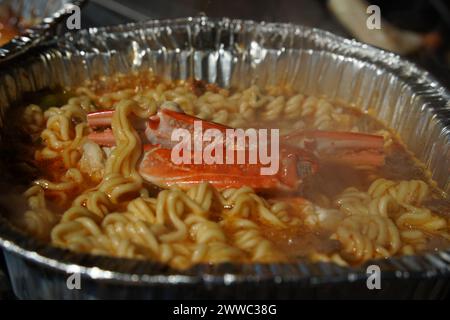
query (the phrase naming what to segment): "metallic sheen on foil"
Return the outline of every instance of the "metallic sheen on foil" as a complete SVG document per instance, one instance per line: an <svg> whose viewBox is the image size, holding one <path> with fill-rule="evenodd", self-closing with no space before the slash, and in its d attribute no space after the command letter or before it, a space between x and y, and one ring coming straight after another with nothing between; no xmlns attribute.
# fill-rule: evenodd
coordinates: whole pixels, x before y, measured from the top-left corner
<svg viewBox="0 0 450 320"><path fill-rule="evenodd" d="M288 83L304 94L322 96L331 100L355 105L363 110L373 109L376 116L398 132L411 151L429 167L434 179L443 190L450 191L450 114L449 93L427 73L396 55L316 29L290 24L267 23L202 17L160 21L155 21L89 30L69 34L31 56L25 55L20 65L12 64L0 74L0 126L5 121L4 117L7 107L20 100L24 92L60 86L76 86L93 77L150 68L163 77L175 79L197 78L226 87L243 88L252 84L261 85ZM178 271L154 262L95 256L75 253L50 246L24 235L10 225L6 218L0 214L0 244L4 249L15 293L22 298L147 298L339 298L343 297L390 298L438 298L450 288L450 250L372 261L358 267L343 268L333 264L302 261L291 263L198 265L184 271ZM369 291L366 286L366 266L375 263L382 269L382 290ZM66 284L67 275L81 273L82 290L68 290Z"/></svg>
<svg viewBox="0 0 450 320"><path fill-rule="evenodd" d="M11 59L25 52L29 49L46 40L55 33L57 26L71 13L71 9L74 5L81 6L86 0L35 0L31 1L25 0L0 0L0 5L9 4L14 15L19 16L27 20L31 19L38 22L31 26L23 33L13 39L5 45L0 47L0 63Z"/></svg>

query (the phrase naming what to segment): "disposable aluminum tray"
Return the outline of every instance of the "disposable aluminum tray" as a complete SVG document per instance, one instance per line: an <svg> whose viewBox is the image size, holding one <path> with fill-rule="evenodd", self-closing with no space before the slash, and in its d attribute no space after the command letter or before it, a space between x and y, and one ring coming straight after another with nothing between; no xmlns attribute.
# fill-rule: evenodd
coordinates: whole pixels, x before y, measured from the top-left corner
<svg viewBox="0 0 450 320"><path fill-rule="evenodd" d="M450 161L449 136L450 120L449 93L427 73L396 55L320 30L289 24L279 24L223 19L210 19L202 17L150 22L90 30L68 35L22 60L20 65L11 64L0 76L1 125L7 108L21 99L23 93L50 87L80 85L84 79L151 68L163 77L178 79L194 77L226 87L241 88L254 84L261 85L288 83L305 94L325 97L331 100L355 105L364 110L372 108L377 116L398 132L408 146L429 168L440 188L450 191L449 175ZM4 249L14 291L19 298L80 298L84 299L117 298L159 299L178 298L439 298L449 291L450 251L439 251L416 256L404 256L381 260L371 261L360 267L344 268L333 264L299 261L295 263L199 265L185 271L178 271L154 262L95 256L74 253L53 247L24 235L10 225L4 215L0 215L0 244ZM381 290L369 290L366 285L366 267L376 263L381 269ZM69 290L66 284L67 277L73 273L81 274L81 290Z"/></svg>
<svg viewBox="0 0 450 320"><path fill-rule="evenodd" d="M11 9L15 16L20 17L26 21L33 21L32 25L23 33L17 36L5 45L0 47L0 64L17 56L47 39L51 36L55 34L60 24L68 15L72 13L72 9L74 5L81 6L86 0L0 0L0 6L7 6Z"/></svg>

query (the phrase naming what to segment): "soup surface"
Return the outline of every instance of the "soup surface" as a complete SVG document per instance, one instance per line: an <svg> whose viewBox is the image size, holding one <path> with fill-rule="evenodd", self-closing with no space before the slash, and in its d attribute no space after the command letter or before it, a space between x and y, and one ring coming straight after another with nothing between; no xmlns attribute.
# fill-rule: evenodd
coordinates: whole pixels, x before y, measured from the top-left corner
<svg viewBox="0 0 450 320"><path fill-rule="evenodd" d="M11 176L8 185L2 186L9 191L1 203L12 211L11 220L30 235L60 247L85 253L154 260L181 269L200 263L234 262L239 263L292 261L296 260L327 261L343 265L357 265L369 260L444 248L450 245L448 212L436 212L429 204L446 196L434 186L425 168L403 146L395 134L370 115L354 108L333 103L318 97L306 96L286 86L261 88L253 86L243 90L225 89L198 81L166 81L146 72L137 74L121 75L89 82L80 87L42 93L28 97L23 107L12 109L2 149L6 170ZM158 182L142 174L142 163L149 144L137 123L153 116L169 103L170 107L205 120L235 128L279 128L281 137L301 132L334 131L326 138L332 141L340 136L339 131L376 134L382 137L383 162L376 164L372 154L356 152L341 156L332 142L324 152L312 154L317 169L312 174L302 176L294 188L247 186L243 177L230 186L212 183L194 166L188 168L201 177L194 183L168 185L170 170L162 172L165 163L150 169L160 174ZM112 128L97 128L88 122L88 114L102 110L115 110L109 121ZM218 176L227 178L232 169L232 164L217 171ZM91 138L93 132L109 139L107 144Z"/></svg>

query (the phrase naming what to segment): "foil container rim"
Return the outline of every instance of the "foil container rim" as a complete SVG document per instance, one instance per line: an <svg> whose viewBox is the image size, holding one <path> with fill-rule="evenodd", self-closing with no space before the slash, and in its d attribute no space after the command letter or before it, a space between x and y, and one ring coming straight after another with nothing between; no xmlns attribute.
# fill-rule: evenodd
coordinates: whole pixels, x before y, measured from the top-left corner
<svg viewBox="0 0 450 320"><path fill-rule="evenodd" d="M297 24L285 22L274 22L258 21L247 19L236 19L227 17L217 18L202 16L193 16L170 19L154 19L137 22L132 22L116 25L100 27L93 27L75 32L68 32L56 41L60 43L65 43L82 38L93 37L103 33L109 33L133 31L140 29L160 29L166 27L180 27L196 25L203 26L216 26L251 27L259 29L258 31L268 31L272 30L290 32L307 32L314 34L318 37L322 37L329 43L337 44L348 49L354 49L344 53L353 57L370 62L378 66L382 66L392 71L397 72L402 71L406 74L397 74L397 76L404 77L408 77L408 80L415 76L421 79L413 84L425 84L433 88L434 93L444 97L450 100L450 88L445 87L432 75L414 62L402 57L398 54L367 44L360 42L355 39L345 38L323 29Z"/></svg>
<svg viewBox="0 0 450 320"><path fill-rule="evenodd" d="M327 262L314 262L306 261L270 263L250 263L246 264L224 263L212 265L208 264L198 264L185 270L174 269L160 263L146 260L129 259L105 256L95 256L88 254L78 253L48 245L39 245L33 250L27 249L13 241L5 239L2 234L0 238L0 246L5 250L35 263L43 267L70 274L76 273L94 280L118 282L133 285L145 284L154 285L208 284L230 285L244 283L257 283L266 281L280 283L294 282L308 286L314 286L327 283L353 282L368 279L367 267L374 265L380 267L384 279L403 279L447 277L450 275L450 249L437 252L411 256L406 255L391 257L387 259L372 259L357 267L345 267ZM5 225L4 219L0 217L0 234ZM117 266L122 262L126 264L125 270L118 270Z"/></svg>
<svg viewBox="0 0 450 320"><path fill-rule="evenodd" d="M369 261L358 267L341 267L332 263L321 262L317 263L300 261L291 263L218 264L214 265L201 264L182 271L151 261L116 258L77 253L42 243L22 234L11 225L4 216L0 216L0 246L6 250L42 266L67 273L78 273L93 279L124 282L128 284L211 284L230 285L234 283L267 281L278 282L297 282L309 285L318 285L322 283L353 281L367 278L366 267L372 264L378 264L383 271L383 276L398 278L426 278L450 275L450 249L419 255L409 256L405 255ZM298 30L315 33L326 44L343 46L351 51L342 50L341 54L380 65L397 74L409 68L411 72L403 75L412 86L417 85L424 91L423 96L432 98L429 103L438 104L446 110L450 110L448 103L450 95L447 89L443 88L430 74L395 54L335 35L327 31L286 23L260 23L249 20L239 20L224 18L190 17L186 18L142 22L102 28L93 28L75 33L68 33L49 47L44 47L44 51L52 49L63 51L60 45L72 44L74 38L82 38L95 37L99 34L154 27L160 28L198 24L249 26L257 28L288 29L292 31ZM449 119L449 115L443 115L445 120ZM125 262L121 268L121 261ZM390 61L383 62L385 58Z"/></svg>
<svg viewBox="0 0 450 320"><path fill-rule="evenodd" d="M40 22L28 28L22 33L13 38L11 41L0 47L0 64L2 64L13 59L50 38L52 30L66 17L71 13L71 9L75 6L81 7L85 4L87 0L71 0L68 2L63 4L62 8L53 13L49 16L43 17Z"/></svg>

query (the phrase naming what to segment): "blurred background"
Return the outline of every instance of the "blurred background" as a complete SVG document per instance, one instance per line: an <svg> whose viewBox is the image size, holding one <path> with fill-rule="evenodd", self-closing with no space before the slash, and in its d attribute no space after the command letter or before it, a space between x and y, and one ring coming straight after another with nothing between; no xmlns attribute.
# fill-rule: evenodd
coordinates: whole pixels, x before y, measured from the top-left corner
<svg viewBox="0 0 450 320"><path fill-rule="evenodd" d="M227 0L90 0L82 12L82 27L88 28L149 19L165 19L192 16L224 17L273 22L289 22L324 29L348 38L354 38L398 53L415 62L432 73L442 83L450 89L450 0L444 0L338 0L278 0L274 1L258 0L233 1ZM365 24L370 14L365 12L368 5L378 5L381 12L381 30L368 30Z"/></svg>

